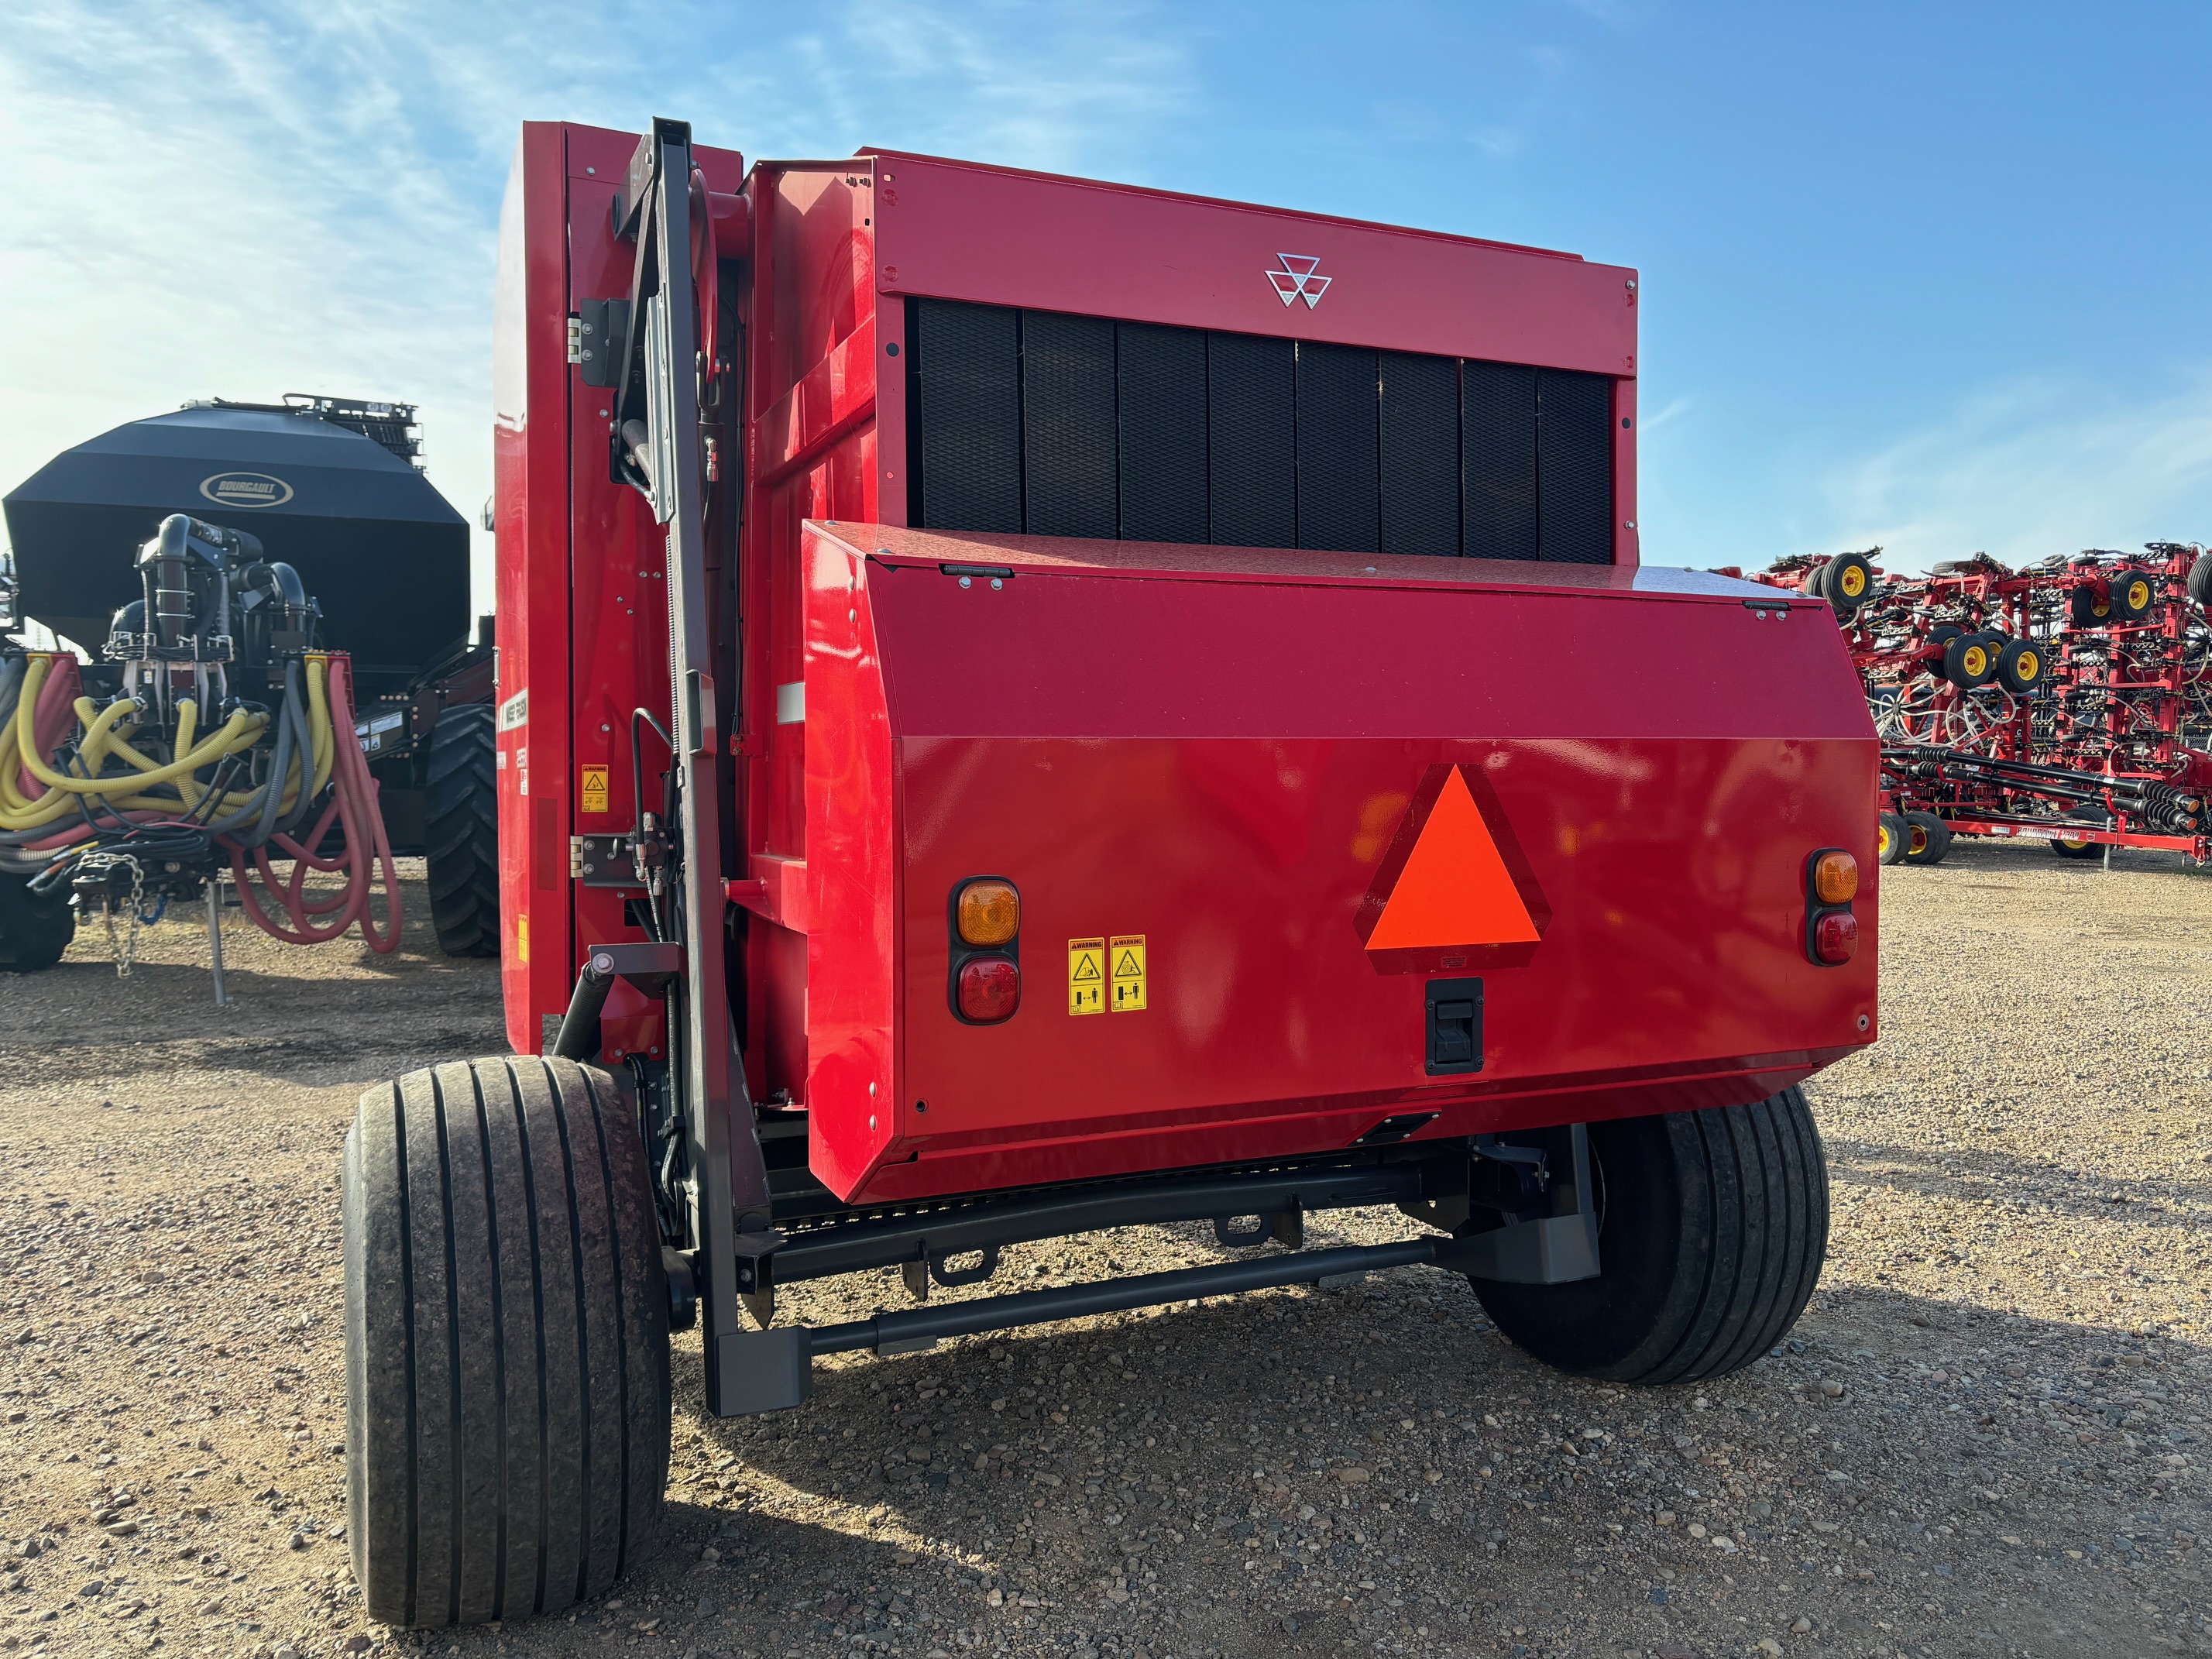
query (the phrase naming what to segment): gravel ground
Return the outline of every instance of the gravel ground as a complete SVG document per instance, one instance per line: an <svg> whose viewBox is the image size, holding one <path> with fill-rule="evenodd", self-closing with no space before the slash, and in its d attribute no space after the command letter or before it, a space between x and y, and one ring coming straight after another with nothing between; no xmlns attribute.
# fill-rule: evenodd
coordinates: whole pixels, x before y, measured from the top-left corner
<svg viewBox="0 0 2212 1659"><path fill-rule="evenodd" d="M955 1343L923 1356L825 1361L804 1411L725 1424L698 1413L696 1337L678 1339L678 1407L670 1509L658 1548L611 1598L552 1620L415 1638L363 1621L344 1553L337 1151L359 1086L404 1067L501 1046L493 965L438 957L418 922L392 959L345 941L311 954L233 935L233 1010L211 1007L196 928L164 923L120 982L93 933L50 975L0 980L0 1649L52 1654L325 1655L348 1652L812 1656L1492 1655L2057 1655L2212 1652L2203 1560L2212 1285L2203 1224L2212 1203L2212 881L2159 855L2124 854L2111 874L2027 849L1964 844L1942 869L1886 871L1885 1041L1813 1085L1835 1182L1835 1239L1820 1291L1789 1344L1736 1376L1698 1389L1628 1393L1559 1377L1527 1362L1488 1328L1466 1284L1409 1269L1331 1292L1295 1289ZM1159 1227L1007 1251L1001 1288L1216 1257L1210 1230ZM903 1300L891 1273L787 1294L793 1316L831 1320ZM1403 1236L1394 1212L1316 1218L1316 1243Z"/></svg>

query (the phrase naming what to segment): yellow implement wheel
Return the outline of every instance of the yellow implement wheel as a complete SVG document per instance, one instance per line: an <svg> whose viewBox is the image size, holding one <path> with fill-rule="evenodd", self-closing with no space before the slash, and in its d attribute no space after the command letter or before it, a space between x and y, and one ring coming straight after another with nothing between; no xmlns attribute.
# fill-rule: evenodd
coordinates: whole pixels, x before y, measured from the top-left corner
<svg viewBox="0 0 2212 1659"><path fill-rule="evenodd" d="M1996 659L1996 677L2003 688L2019 696L2033 692L2043 678L2045 663L2038 647L2027 640L2013 640L2000 649Z"/></svg>
<svg viewBox="0 0 2212 1659"><path fill-rule="evenodd" d="M1894 865L1901 860L1905 853L1909 831L1905 819L1901 814L1886 811L1878 814L1875 844L1878 864L1884 866Z"/></svg>

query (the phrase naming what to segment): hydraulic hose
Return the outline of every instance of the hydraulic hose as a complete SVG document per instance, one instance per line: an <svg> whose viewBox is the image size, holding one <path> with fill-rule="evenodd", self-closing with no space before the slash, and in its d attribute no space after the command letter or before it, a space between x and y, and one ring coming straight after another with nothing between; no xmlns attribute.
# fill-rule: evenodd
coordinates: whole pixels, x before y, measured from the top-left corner
<svg viewBox="0 0 2212 1659"><path fill-rule="evenodd" d="M273 937L288 943L313 944L336 938L357 921L372 951L387 954L398 945L403 920L393 860L377 801L377 785L368 771L352 718L349 664L342 658L310 657L308 679L319 723L310 722L336 786L304 842L280 831L265 845L247 848L230 841L231 865L242 906L254 923ZM304 885L310 872L343 872L347 881L335 894L310 893ZM343 826L344 850L336 859L322 855L320 846L334 820ZM292 860L289 880L280 882L270 864L270 844ZM385 921L380 928L374 921L371 888L380 878L385 892ZM328 699L322 696L324 665L328 664ZM273 919L270 910L282 909L286 921Z"/></svg>
<svg viewBox="0 0 2212 1659"><path fill-rule="evenodd" d="M73 656L34 653L0 659L0 870L33 876L44 890L63 885L81 854L126 848L167 859L204 857L211 845L228 859L247 916L275 939L304 945L333 939L358 921L369 947L381 954L397 948L403 921L393 861L372 776L354 727L349 659L318 653L286 665L281 699L272 711L236 708L219 728L202 736L196 702L179 706L171 760L145 752L136 741L142 707L128 696L100 707L83 695ZM271 738L260 783L239 788L264 738ZM322 846L334 825L343 827L343 850L326 856ZM385 921L376 923L371 890L382 882ZM313 874L343 876L336 887L307 885ZM271 853L292 863L288 878L273 869Z"/></svg>

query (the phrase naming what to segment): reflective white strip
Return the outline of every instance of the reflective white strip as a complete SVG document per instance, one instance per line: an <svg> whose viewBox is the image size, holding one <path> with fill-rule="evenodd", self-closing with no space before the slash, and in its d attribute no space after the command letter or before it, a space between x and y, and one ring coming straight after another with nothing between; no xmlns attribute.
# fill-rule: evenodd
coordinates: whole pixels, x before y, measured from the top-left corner
<svg viewBox="0 0 2212 1659"><path fill-rule="evenodd" d="M775 718L778 724L804 723L805 716L804 682L794 682L778 685L775 690Z"/></svg>

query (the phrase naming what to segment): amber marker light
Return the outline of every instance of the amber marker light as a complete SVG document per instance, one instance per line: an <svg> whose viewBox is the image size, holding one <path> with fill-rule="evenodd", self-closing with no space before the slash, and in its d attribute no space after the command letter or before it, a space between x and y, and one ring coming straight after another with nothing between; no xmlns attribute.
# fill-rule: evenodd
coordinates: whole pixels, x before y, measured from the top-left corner
<svg viewBox="0 0 2212 1659"><path fill-rule="evenodd" d="M956 926L960 940L968 945L988 948L1006 945L1015 938L1019 928L1020 901L1015 888L1006 881L986 878L970 881L959 891L956 909Z"/></svg>
<svg viewBox="0 0 2212 1659"><path fill-rule="evenodd" d="M1848 904L1855 898L1859 888L1859 871L1854 856L1846 851L1829 851L1818 855L1812 875L1814 891L1820 902L1826 905Z"/></svg>

